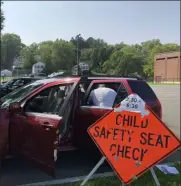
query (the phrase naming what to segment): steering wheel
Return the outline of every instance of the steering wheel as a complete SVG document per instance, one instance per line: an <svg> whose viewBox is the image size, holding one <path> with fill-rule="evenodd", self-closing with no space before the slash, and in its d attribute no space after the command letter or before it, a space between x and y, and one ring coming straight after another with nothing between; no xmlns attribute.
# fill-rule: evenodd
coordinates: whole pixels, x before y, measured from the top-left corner
<svg viewBox="0 0 181 186"><path fill-rule="evenodd" d="M31 101L28 106L30 109L36 112L43 113L43 110L37 105L38 104L33 101Z"/></svg>

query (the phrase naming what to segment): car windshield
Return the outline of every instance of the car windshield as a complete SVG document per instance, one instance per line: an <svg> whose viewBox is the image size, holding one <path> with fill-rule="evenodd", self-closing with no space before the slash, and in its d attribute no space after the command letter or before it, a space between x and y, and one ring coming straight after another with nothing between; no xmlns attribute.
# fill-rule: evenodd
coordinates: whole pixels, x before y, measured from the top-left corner
<svg viewBox="0 0 181 186"><path fill-rule="evenodd" d="M0 102L1 108L5 108L5 107L9 106L10 103L14 102L18 102L25 98L27 96L33 91L37 89L44 84L39 82L35 82L30 84L29 84L22 87L8 94L2 98L1 98Z"/></svg>

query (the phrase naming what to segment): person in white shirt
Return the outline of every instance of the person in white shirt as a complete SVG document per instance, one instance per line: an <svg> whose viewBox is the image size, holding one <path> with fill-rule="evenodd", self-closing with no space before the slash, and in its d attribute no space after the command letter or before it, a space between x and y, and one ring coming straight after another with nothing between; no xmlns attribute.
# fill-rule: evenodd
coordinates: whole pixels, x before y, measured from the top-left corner
<svg viewBox="0 0 181 186"><path fill-rule="evenodd" d="M109 107L113 107L114 102L117 94L114 90L110 88L104 87L105 86L101 84L100 86L99 84L99 87L91 91L89 99L93 104L94 106Z"/></svg>

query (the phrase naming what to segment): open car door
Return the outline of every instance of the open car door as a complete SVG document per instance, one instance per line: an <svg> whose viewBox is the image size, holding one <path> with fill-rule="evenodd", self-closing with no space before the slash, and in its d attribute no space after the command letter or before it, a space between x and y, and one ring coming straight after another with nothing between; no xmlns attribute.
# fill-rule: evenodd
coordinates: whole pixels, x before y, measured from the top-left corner
<svg viewBox="0 0 181 186"><path fill-rule="evenodd" d="M55 90L59 92L53 95L52 87L47 87L50 89L49 94L46 99L50 102L46 102L44 110L48 107L52 108L48 113L44 112L30 111L37 107L41 102L41 92L37 93L33 97L26 101L23 112L19 114L17 113L12 116L11 121L11 125L10 130L11 136L10 141L11 147L11 151L16 154L20 153L34 161L39 167L43 171L51 176L55 177L55 163L57 159L59 145L60 139L58 138L64 134L61 133L65 132L66 126L67 118L70 118L70 111L73 106L73 103L70 99L75 91L77 83L66 84L54 86ZM30 103L33 103L35 107L29 108ZM54 96L49 97L50 93ZM58 99L53 100L56 96ZM54 103L54 106L50 105ZM40 110L43 108L39 108Z"/></svg>
<svg viewBox="0 0 181 186"><path fill-rule="evenodd" d="M7 156L8 151L9 135L9 113L7 108L0 108L0 164L1 162L1 158L3 158L6 154Z"/></svg>
<svg viewBox="0 0 181 186"><path fill-rule="evenodd" d="M91 91L96 88L101 84L103 84L107 87L114 89L117 93L113 107L117 105L124 99L127 97L128 93L121 79L113 80L104 79L106 80L93 80L89 86L85 94L84 100L81 106L77 109L76 110L76 115L74 123L75 123L74 132L75 130L74 141L75 145L80 147L81 148L86 148L95 147L95 145L92 141L92 140L88 134L87 130L91 125L102 117L110 111L112 110L112 107L95 106L89 102L89 96Z"/></svg>
<svg viewBox="0 0 181 186"><path fill-rule="evenodd" d="M54 164L57 158L57 150L59 130L60 126L62 122L62 117L58 116L59 115L47 114L36 113L30 112L32 113L28 113L27 111L26 116L18 115L15 114L12 119L17 124L14 126L19 127L18 129L14 129L13 125L11 128L12 134L14 130L14 132L13 137L9 139L11 139L11 151L16 154L20 154L19 153L23 155L27 158L32 160L40 169L49 175L54 177L55 175ZM15 140L15 136L17 136L21 133L21 138L17 137Z"/></svg>

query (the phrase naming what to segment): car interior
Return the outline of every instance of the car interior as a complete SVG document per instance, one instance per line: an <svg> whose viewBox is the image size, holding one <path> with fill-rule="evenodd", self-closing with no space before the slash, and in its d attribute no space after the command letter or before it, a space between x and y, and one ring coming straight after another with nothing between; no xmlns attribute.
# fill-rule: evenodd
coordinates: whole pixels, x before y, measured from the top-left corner
<svg viewBox="0 0 181 186"><path fill-rule="evenodd" d="M62 106L69 91L71 87L71 85L58 85L60 86L56 86L48 88L42 91L37 95L30 100L29 100L25 106L25 112L29 112L44 113L54 114L58 114Z"/></svg>
<svg viewBox="0 0 181 186"><path fill-rule="evenodd" d="M101 84L103 83L95 83L92 87L89 93L90 96L90 92L95 89L97 88L101 85L105 87L113 89L116 93L117 91L117 95L114 102L113 107L117 105L128 96L128 93L126 89L122 83L107 83ZM92 101L90 97L88 95L88 99L87 97L85 104L84 102L84 106L94 106Z"/></svg>

